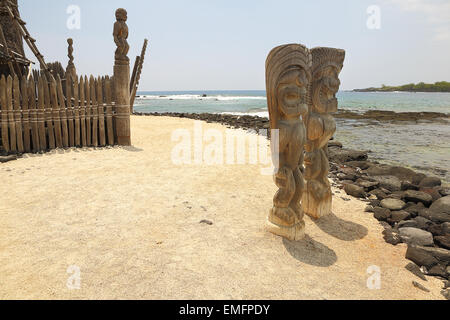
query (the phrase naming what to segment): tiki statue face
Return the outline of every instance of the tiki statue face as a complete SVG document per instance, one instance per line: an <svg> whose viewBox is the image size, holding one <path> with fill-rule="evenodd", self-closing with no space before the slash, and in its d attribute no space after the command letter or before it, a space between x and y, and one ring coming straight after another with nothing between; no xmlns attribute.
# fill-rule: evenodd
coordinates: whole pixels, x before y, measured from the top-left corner
<svg viewBox="0 0 450 320"><path fill-rule="evenodd" d="M343 67L345 56L345 51L340 49L321 47L311 49L313 60L313 80L311 88L312 101L315 111L319 113L330 113L337 112L338 104L336 97L336 93L338 92L340 85L339 75Z"/></svg>
<svg viewBox="0 0 450 320"><path fill-rule="evenodd" d="M283 75L280 80L277 89L278 108L281 114L288 118L296 118L307 113L308 109L307 102L307 89L309 82L306 72L302 69L299 68L290 70Z"/></svg>
<svg viewBox="0 0 450 320"><path fill-rule="evenodd" d="M300 44L289 44L276 47L270 52L266 61L266 83L270 125L270 129L279 129L279 121L284 120L300 120L300 115L306 115L308 111L308 90L311 79L312 56L309 49Z"/></svg>
<svg viewBox="0 0 450 320"><path fill-rule="evenodd" d="M332 66L328 66L320 71L315 75L315 79L313 87L313 100L314 106L320 110L324 110L324 112L337 112L338 106L338 101L336 97L336 93L338 92L340 85L340 81L338 77L339 72L336 68Z"/></svg>
<svg viewBox="0 0 450 320"><path fill-rule="evenodd" d="M117 21L122 21L126 22L127 20L127 11L125 9L119 8L118 10L117 8L115 15L116 13L116 17Z"/></svg>

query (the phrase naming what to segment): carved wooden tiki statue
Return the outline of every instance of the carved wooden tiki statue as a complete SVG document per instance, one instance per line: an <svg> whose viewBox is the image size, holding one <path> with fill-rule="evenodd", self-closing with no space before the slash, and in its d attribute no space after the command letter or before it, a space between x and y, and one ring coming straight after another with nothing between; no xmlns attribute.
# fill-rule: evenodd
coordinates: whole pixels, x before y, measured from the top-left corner
<svg viewBox="0 0 450 320"><path fill-rule="evenodd" d="M331 187L328 178L329 168L329 164L327 156L327 149L329 140L334 134L336 130L336 124L331 114L338 111L338 102L336 98L336 94L339 90L340 82L338 77L341 71L345 57L345 51L340 49L319 47L311 49L311 53L313 58L312 77L309 93L309 109L308 114L305 118L305 122L307 129L307 142L305 148L305 169L304 174L306 181L306 189L303 195L302 205L305 213L315 219L322 217L331 213L332 201L332 196Z"/></svg>
<svg viewBox="0 0 450 320"><path fill-rule="evenodd" d="M304 181L301 169L303 164L303 153L306 140L306 130L300 116L305 116L308 111L307 99L309 85L311 78L310 70L312 66L312 57L309 50L305 46L298 44L289 44L274 48L270 53L266 62L266 84L270 122L270 126L272 131L271 144L272 155L275 168L274 180L279 189L274 198L274 205L269 214L266 224L266 230L290 240L299 240L303 238L305 225L303 221L303 212L301 202L304 190Z"/></svg>

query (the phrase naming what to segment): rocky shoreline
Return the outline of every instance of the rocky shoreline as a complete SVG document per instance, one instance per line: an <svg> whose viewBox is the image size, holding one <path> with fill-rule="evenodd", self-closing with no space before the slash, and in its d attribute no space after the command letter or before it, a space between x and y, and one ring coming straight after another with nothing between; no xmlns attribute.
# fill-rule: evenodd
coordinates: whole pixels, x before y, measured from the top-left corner
<svg viewBox="0 0 450 320"><path fill-rule="evenodd" d="M415 274L435 276L445 281L443 294L448 300L450 297L449 281L450 277L450 189L443 186L439 178L415 172L409 168L391 166L369 161L366 153L359 151L345 149L337 142L332 141L329 146L330 174L334 186L340 189L341 196L350 195L368 203L365 211L379 221L384 228L383 235L386 242L395 246L401 243L408 244L406 258L413 262L410 267Z"/></svg>
<svg viewBox="0 0 450 320"><path fill-rule="evenodd" d="M348 110L339 110L334 116L335 118L342 119L370 120L375 120L381 122L391 122L395 123L408 122L414 122L418 123L423 122L437 122L446 123L450 118L450 114L441 113L435 112L398 112L383 110L370 110L363 113L360 113Z"/></svg>
<svg viewBox="0 0 450 320"><path fill-rule="evenodd" d="M448 123L450 120L450 114L434 112L398 112L383 110L370 110L362 113L349 110L340 110L332 116L338 119L348 119L398 123L413 122L419 123L422 122L431 122ZM232 126L235 125L240 128L262 129L267 128L269 122L267 118L249 115L237 115L206 113L185 113L167 112L163 113L153 112L149 113L141 112L134 112L133 115L150 116L165 116L195 119L210 122L216 122Z"/></svg>
<svg viewBox="0 0 450 320"><path fill-rule="evenodd" d="M333 186L340 189L335 196L340 196L345 200L345 196L353 196L367 203L366 212L373 215L380 222L384 228L383 234L385 241L393 245L404 243L408 245L406 258L413 262L406 268L420 277L427 275L438 277L444 281L444 289L442 293L446 298L450 299L450 188L443 186L439 178L425 175L403 167L398 167L381 164L375 161L369 161L368 151L362 151L347 149L338 141L330 141L328 151L330 163L330 177L333 182ZM192 119L220 123L229 127L256 130L269 128L268 119L246 115L242 116L204 113L200 114L182 113L143 113L135 112L135 115L148 116L166 116ZM429 115L429 119L443 119L442 114ZM405 116L406 121L410 120L409 116ZM375 116L376 112L368 113Z"/></svg>

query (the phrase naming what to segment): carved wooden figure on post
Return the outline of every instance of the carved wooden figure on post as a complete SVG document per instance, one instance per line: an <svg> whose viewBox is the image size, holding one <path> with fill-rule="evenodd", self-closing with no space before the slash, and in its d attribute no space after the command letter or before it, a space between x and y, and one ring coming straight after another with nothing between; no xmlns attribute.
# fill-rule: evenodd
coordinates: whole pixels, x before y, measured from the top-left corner
<svg viewBox="0 0 450 320"><path fill-rule="evenodd" d="M120 61L129 62L129 58L127 56L129 49L129 45L127 41L128 35L128 27L126 23L127 19L127 12L124 8L120 8L116 10L116 21L114 25L113 35L114 37L114 41L117 46L116 52L115 53L115 57L116 61Z"/></svg>
<svg viewBox="0 0 450 320"><path fill-rule="evenodd" d="M340 86L340 82L338 77L342 69L345 57L345 51L340 49L321 47L311 49L313 60L312 76L313 78L310 87L309 112L305 119L307 130L307 142L305 148L306 152L305 157L305 168L304 173L306 181L306 190L304 194L302 203L304 212L313 218L317 219L331 213L332 207L332 196L331 187L328 179L329 167L329 162L327 156L327 149L329 140L334 134L336 130L336 124L331 113L337 112L338 108L338 102L336 96Z"/></svg>
<svg viewBox="0 0 450 320"><path fill-rule="evenodd" d="M114 85L113 89L115 101L115 109L114 120L116 128L115 133L115 139L118 145L127 146L131 146L130 127L130 71L129 58L126 56L129 50L129 46L127 41L128 35L128 27L126 23L127 17L127 13L125 9L119 8L116 12L116 17L117 21L114 25L114 40L117 46L115 54L114 77Z"/></svg>
<svg viewBox="0 0 450 320"><path fill-rule="evenodd" d="M270 53L266 62L266 85L271 131L271 148L275 171L274 180L279 189L274 198L274 205L269 214L266 224L266 229L272 233L286 238L290 240L299 240L303 238L305 225L303 219L303 213L301 201L304 190L304 181L301 170L303 163L303 147L306 142L306 130L300 116L304 116L308 113L307 97L309 84L311 77L310 71L312 60L310 52L305 46L298 44L289 44L274 48Z"/></svg>
<svg viewBox="0 0 450 320"><path fill-rule="evenodd" d="M69 60L68 65L66 69L66 73L70 74L72 78L75 78L76 76L76 68L75 68L73 52L74 51L73 46L73 39L69 38L67 39L68 45L68 56Z"/></svg>

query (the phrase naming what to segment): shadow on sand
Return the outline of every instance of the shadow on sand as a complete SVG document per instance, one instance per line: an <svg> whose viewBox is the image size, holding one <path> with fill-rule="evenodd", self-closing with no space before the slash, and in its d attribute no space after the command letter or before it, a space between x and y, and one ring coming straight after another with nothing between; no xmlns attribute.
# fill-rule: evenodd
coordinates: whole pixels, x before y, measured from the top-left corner
<svg viewBox="0 0 450 320"><path fill-rule="evenodd" d="M297 260L303 263L315 266L322 267L328 267L333 265L337 260L337 256L335 252L331 249L323 244L316 241L306 235L304 239L300 241L290 241L286 239L283 239L283 244L291 256Z"/></svg>
<svg viewBox="0 0 450 320"><path fill-rule="evenodd" d="M359 240L367 236L368 232L367 228L359 224L341 219L333 213L329 215L321 218L317 220L311 219L321 230L330 235L340 240L347 241L352 241Z"/></svg>
<svg viewBox="0 0 450 320"><path fill-rule="evenodd" d="M115 146L95 147L83 147L77 148L73 147L67 148L57 148L49 150L36 153L25 153L21 155L18 155L18 159L22 158L26 158L30 157L31 158L35 157L50 156L54 154L61 154L78 153L98 151L102 151L109 150L117 148L130 152L141 152L145 150L132 146L123 146L113 145Z"/></svg>
<svg viewBox="0 0 450 320"><path fill-rule="evenodd" d="M131 152L141 152L145 150L143 149L142 149L132 146L118 146L118 148Z"/></svg>

